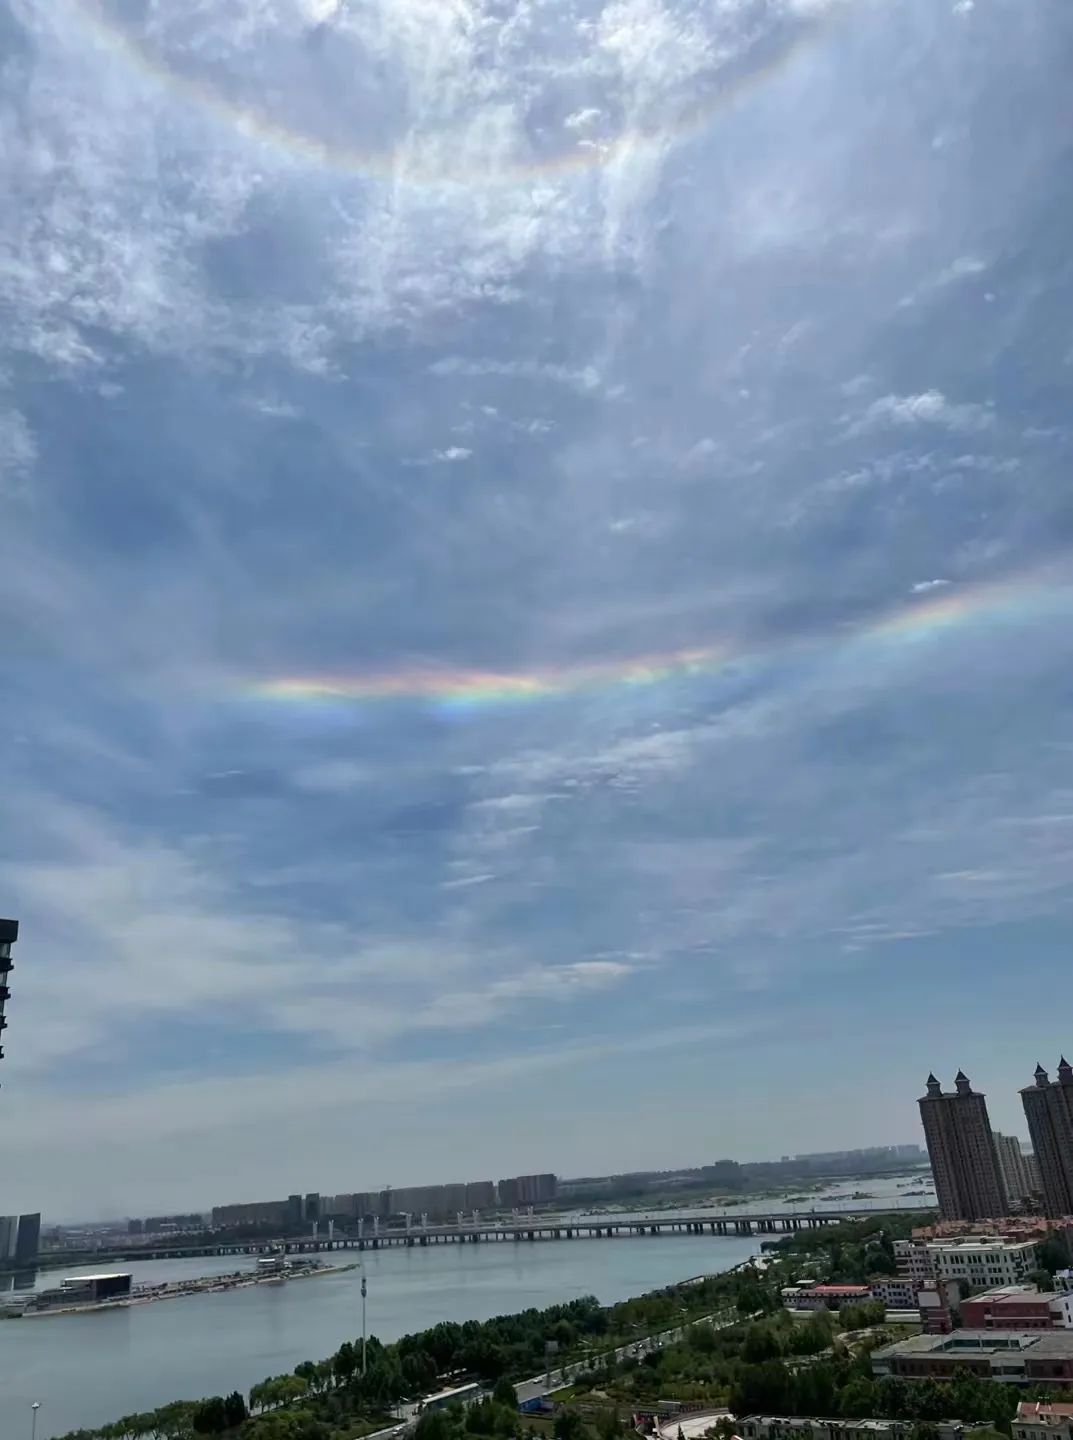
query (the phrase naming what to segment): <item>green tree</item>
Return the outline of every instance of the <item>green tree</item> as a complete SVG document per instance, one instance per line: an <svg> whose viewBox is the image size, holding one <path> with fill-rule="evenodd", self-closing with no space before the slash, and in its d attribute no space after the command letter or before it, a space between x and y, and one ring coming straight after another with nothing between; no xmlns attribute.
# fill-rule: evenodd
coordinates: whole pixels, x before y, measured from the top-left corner
<svg viewBox="0 0 1073 1440"><path fill-rule="evenodd" d="M762 1286L754 1280L742 1285L738 1292L735 1304L739 1314L744 1316L764 1312L769 1308L767 1295Z"/></svg>
<svg viewBox="0 0 1073 1440"><path fill-rule="evenodd" d="M709 1356L715 1353L718 1343L716 1333L709 1324L699 1324L691 1326L687 1335L687 1343L691 1350L701 1355Z"/></svg>
<svg viewBox="0 0 1073 1440"><path fill-rule="evenodd" d="M1050 1234L1037 1248L1037 1257L1040 1267L1047 1270L1052 1276L1057 1270L1069 1267L1073 1262L1073 1257L1065 1240L1061 1238L1056 1234Z"/></svg>
<svg viewBox="0 0 1073 1440"><path fill-rule="evenodd" d="M1053 1285L1053 1278L1051 1272L1043 1267L1032 1271L1028 1278L1036 1287L1037 1291L1043 1292L1051 1290Z"/></svg>
<svg viewBox="0 0 1073 1440"><path fill-rule="evenodd" d="M493 1390L492 1397L496 1404L508 1407L515 1412L518 1408L518 1399L515 1387L507 1378L501 1377L496 1383Z"/></svg>
<svg viewBox="0 0 1073 1440"><path fill-rule="evenodd" d="M236 1428L248 1418L248 1413L244 1398L238 1391L234 1391L224 1400L224 1408L226 1420L226 1428Z"/></svg>
<svg viewBox="0 0 1073 1440"><path fill-rule="evenodd" d="M222 1434L228 1427L226 1406L224 1398L216 1395L200 1403L195 1410L192 1417L192 1429L196 1435Z"/></svg>
<svg viewBox="0 0 1073 1440"><path fill-rule="evenodd" d="M623 1428L616 1411L612 1408L606 1408L601 1413L597 1425L597 1433L601 1440L621 1440L623 1433Z"/></svg>
<svg viewBox="0 0 1073 1440"><path fill-rule="evenodd" d="M747 1364L760 1364L766 1360L779 1358L782 1353L782 1347L778 1337L771 1326L766 1324L757 1324L749 1327L742 1350L742 1357Z"/></svg>
<svg viewBox="0 0 1073 1440"><path fill-rule="evenodd" d="M455 1429L452 1419L447 1412L439 1410L424 1413L418 1422L414 1432L414 1440L453 1440Z"/></svg>
<svg viewBox="0 0 1073 1440"><path fill-rule="evenodd" d="M877 1416L876 1386L870 1378L858 1377L849 1381L840 1391L838 1406L839 1414L847 1418L865 1418Z"/></svg>
<svg viewBox="0 0 1073 1440"><path fill-rule="evenodd" d="M940 1432L937 1425L929 1421L918 1421L913 1427L910 1433L910 1440L941 1440Z"/></svg>
<svg viewBox="0 0 1073 1440"><path fill-rule="evenodd" d="M554 1440L582 1440L585 1430L584 1422L579 1412L569 1407L565 1407L558 1412L553 1423L553 1430Z"/></svg>

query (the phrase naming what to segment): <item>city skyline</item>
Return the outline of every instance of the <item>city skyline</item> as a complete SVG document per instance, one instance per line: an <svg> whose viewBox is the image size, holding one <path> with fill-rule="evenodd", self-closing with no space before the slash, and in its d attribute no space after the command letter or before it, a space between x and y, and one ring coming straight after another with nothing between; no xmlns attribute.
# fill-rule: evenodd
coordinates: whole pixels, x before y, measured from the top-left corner
<svg viewBox="0 0 1073 1440"><path fill-rule="evenodd" d="M1073 521L1066 131L1073 7L994 0L244 0L193 6L181 0L1 4L0 503L3 690L0 712L0 912L21 922L0 1089L5 1209L66 1211L73 1174L88 1214L188 1210L213 1194L273 1195L300 1175L337 1192L455 1174L602 1173L846 1147L916 1132L913 1103L932 1058L948 1055L987 1083L993 1125L1023 1134L1016 1090L1071 1041L1025 994L1065 993L1073 870L1068 678L1073 651Z"/></svg>

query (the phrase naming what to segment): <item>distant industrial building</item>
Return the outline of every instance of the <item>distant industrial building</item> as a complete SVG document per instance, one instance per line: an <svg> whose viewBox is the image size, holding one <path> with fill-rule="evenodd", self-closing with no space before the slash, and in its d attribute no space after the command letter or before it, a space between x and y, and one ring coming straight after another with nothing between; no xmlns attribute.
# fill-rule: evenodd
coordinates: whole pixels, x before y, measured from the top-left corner
<svg viewBox="0 0 1073 1440"><path fill-rule="evenodd" d="M278 1200L226 1205L213 1207L211 1214L212 1229L220 1229L247 1226L267 1227L272 1226L282 1226L286 1224L288 1206L286 1201Z"/></svg>
<svg viewBox="0 0 1073 1440"><path fill-rule="evenodd" d="M204 1228L205 1218L202 1213L177 1213L179 1214L152 1216L147 1217L141 1222L143 1234L163 1234L181 1232L199 1231Z"/></svg>
<svg viewBox="0 0 1073 1440"><path fill-rule="evenodd" d="M264 1201L214 1207L210 1216L213 1229L253 1226L296 1232L314 1223L330 1220L340 1223L363 1221L370 1217L382 1223L398 1223L398 1217L409 1216L412 1224L427 1219L430 1224L454 1223L458 1215L494 1211L497 1206L510 1209L549 1204L557 1198L558 1181L554 1173L516 1177L496 1184L490 1180L389 1188L376 1192L342 1192L332 1195L313 1192L292 1194L285 1200ZM147 1234L151 1221L145 1220L144 1227Z"/></svg>
<svg viewBox="0 0 1073 1440"><path fill-rule="evenodd" d="M10 996L9 977L14 965L11 956L11 947L18 939L19 928L18 921L10 919L0 919L0 1059L4 1058L2 1044L3 1032L7 1025L5 1014L6 1003Z"/></svg>
<svg viewBox="0 0 1073 1440"><path fill-rule="evenodd" d="M558 1187L557 1177L553 1174L541 1174L514 1177L509 1179L500 1179L498 1186L498 1195L499 1205L503 1208L515 1209L522 1206L546 1204L556 1200Z"/></svg>
<svg viewBox="0 0 1073 1440"><path fill-rule="evenodd" d="M1059 1062L1057 1082L1051 1082L1047 1072L1037 1063L1034 1084L1020 1091L1035 1158L1038 1163L1045 1213L1053 1218L1073 1214L1073 1069L1063 1056Z"/></svg>
<svg viewBox="0 0 1073 1440"><path fill-rule="evenodd" d="M933 1073L928 1076L925 1096L920 1099L919 1105L941 1216L949 1220L974 1220L1004 1216L1009 1209L1000 1171L995 1142L990 1124L984 1094L973 1091L968 1077L960 1070L955 1079L955 1092L944 1093Z"/></svg>
<svg viewBox="0 0 1073 1440"><path fill-rule="evenodd" d="M792 1156L784 1155L781 1164L792 1162L808 1166L836 1165L840 1166L861 1164L867 1165L877 1161L894 1160L908 1164L922 1162L926 1156L919 1145L914 1143L889 1146L879 1146L847 1150L798 1154Z"/></svg>
<svg viewBox="0 0 1073 1440"><path fill-rule="evenodd" d="M495 1184L490 1181L469 1182L384 1189L380 1194L377 1203L366 1208L385 1220L393 1216L407 1214L418 1219L426 1215L430 1221L453 1222L459 1213L494 1209L497 1201Z"/></svg>
<svg viewBox="0 0 1073 1440"><path fill-rule="evenodd" d="M469 1182L465 1187L465 1210L470 1212L475 1211L489 1211L495 1208L497 1199L495 1183L490 1180Z"/></svg>

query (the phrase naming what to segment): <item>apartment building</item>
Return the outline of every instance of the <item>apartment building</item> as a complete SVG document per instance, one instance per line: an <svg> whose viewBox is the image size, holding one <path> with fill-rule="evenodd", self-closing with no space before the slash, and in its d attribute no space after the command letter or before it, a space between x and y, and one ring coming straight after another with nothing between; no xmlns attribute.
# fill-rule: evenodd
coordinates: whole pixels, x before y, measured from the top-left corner
<svg viewBox="0 0 1073 1440"><path fill-rule="evenodd" d="M975 1290L1022 1284L1037 1266L1037 1244L1031 1240L1007 1241L988 1236L976 1236L952 1241L928 1242L926 1248L935 1280L966 1280Z"/></svg>
<svg viewBox="0 0 1073 1440"><path fill-rule="evenodd" d="M994 1136L999 1167L1007 1197L1011 1205L1021 1206L1034 1192L1033 1180L1019 1138L995 1132Z"/></svg>
<svg viewBox="0 0 1073 1440"><path fill-rule="evenodd" d="M918 1102L935 1183L940 1212L943 1218L973 1220L1006 1215L1009 1209L984 1094L973 1091L968 1077L960 1069L955 1079L955 1091L944 1093L934 1074L928 1076L925 1095Z"/></svg>
<svg viewBox="0 0 1073 1440"><path fill-rule="evenodd" d="M1073 1215L1073 1068L1063 1055L1059 1063L1057 1081L1051 1083L1047 1072L1038 1063L1033 1084L1020 1092L1034 1152L1039 1167L1045 1213L1052 1217Z"/></svg>

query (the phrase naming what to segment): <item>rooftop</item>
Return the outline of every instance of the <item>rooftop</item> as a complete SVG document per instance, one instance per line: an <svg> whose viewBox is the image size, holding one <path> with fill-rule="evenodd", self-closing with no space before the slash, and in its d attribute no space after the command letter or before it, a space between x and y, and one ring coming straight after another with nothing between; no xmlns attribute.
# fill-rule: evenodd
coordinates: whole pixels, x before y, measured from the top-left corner
<svg viewBox="0 0 1073 1440"><path fill-rule="evenodd" d="M990 1355L1013 1351L1023 1352L1031 1351L1033 1358L1063 1359L1073 1357L1073 1331L1000 1331L963 1329L949 1334L920 1334L896 1342L873 1352L873 1359L895 1356L930 1355L949 1357Z"/></svg>
<svg viewBox="0 0 1073 1440"><path fill-rule="evenodd" d="M839 1429L868 1430L885 1436L893 1427L904 1431L912 1429L913 1422L874 1418L827 1418L752 1414L737 1419L735 1423L740 1427L750 1422L758 1425L771 1426L801 1430L817 1427L835 1427ZM952 1419L935 1422L942 1428L962 1428L964 1421Z"/></svg>
<svg viewBox="0 0 1073 1440"><path fill-rule="evenodd" d="M934 1240L927 1243L927 1250L946 1253L963 1253L984 1249L991 1251L1019 1251L1034 1245L1035 1241L1031 1239L1013 1239L989 1235L981 1235Z"/></svg>
<svg viewBox="0 0 1073 1440"><path fill-rule="evenodd" d="M1067 1403L1027 1402L1020 1402L1018 1409L1018 1419L1024 1421L1036 1420L1045 1423L1049 1420L1058 1421L1073 1418L1073 1404Z"/></svg>
<svg viewBox="0 0 1073 1440"><path fill-rule="evenodd" d="M1063 1298L1061 1292L1053 1291L1041 1292L1031 1285L1007 1285L993 1288L971 1296L971 1303L986 1301L993 1305L1012 1304L1019 1304L1029 1301L1044 1303L1049 1303Z"/></svg>
<svg viewBox="0 0 1073 1440"><path fill-rule="evenodd" d="M132 1279L132 1272L105 1272L101 1273L87 1274L68 1277L62 1281L63 1285L86 1284L91 1282L103 1280L126 1279Z"/></svg>

